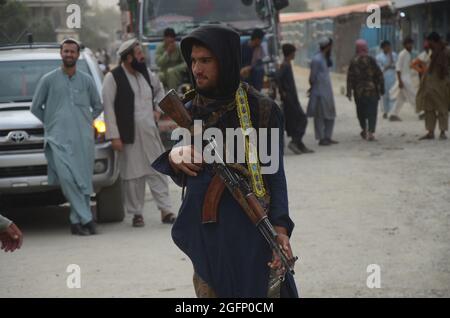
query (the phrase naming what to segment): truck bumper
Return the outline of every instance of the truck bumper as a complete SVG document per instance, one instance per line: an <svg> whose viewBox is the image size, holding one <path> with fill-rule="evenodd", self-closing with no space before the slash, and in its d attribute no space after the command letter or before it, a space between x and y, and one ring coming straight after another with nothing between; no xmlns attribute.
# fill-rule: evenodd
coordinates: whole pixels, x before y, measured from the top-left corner
<svg viewBox="0 0 450 318"><path fill-rule="evenodd" d="M57 187L48 185L47 176L47 161L43 152L24 153L17 152L13 153L4 153L0 154L0 195L7 194L34 193L50 191L59 188ZM112 150L110 142L95 145L95 159L93 181L94 191L97 192L102 188L112 185L118 177L118 173L117 154Z"/></svg>

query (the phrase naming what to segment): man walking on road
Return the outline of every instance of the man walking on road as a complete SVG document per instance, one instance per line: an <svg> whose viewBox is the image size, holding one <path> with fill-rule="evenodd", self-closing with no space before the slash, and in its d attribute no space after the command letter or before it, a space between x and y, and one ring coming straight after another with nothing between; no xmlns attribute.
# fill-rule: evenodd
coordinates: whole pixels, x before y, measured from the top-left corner
<svg viewBox="0 0 450 318"><path fill-rule="evenodd" d="M298 99L297 90L291 63L295 57L296 49L294 45L287 43L282 46L282 48L284 59L277 74L277 80L279 84L279 88L284 114L285 122L285 126L287 133L292 139L288 145L288 148L296 154L309 153L315 152L305 146L302 140L305 133L308 121L307 122L307 117L302 108Z"/></svg>
<svg viewBox="0 0 450 318"><path fill-rule="evenodd" d="M80 54L80 46L74 39L65 39L61 45L60 52L63 62L63 66L43 76L39 82L34 96L31 111L44 125L45 133L45 153L48 163L48 184L53 185L60 185L63 193L69 202L71 207L70 217L72 234L83 235L96 234L96 226L92 218L90 207L90 196L93 192L92 179L94 160L94 141L93 120L100 115L103 109L100 98L93 80L90 75L76 69L76 64Z"/></svg>
<svg viewBox="0 0 450 318"><path fill-rule="evenodd" d="M383 51L379 53L376 58L378 65L383 73L384 81L384 89L385 93L382 100L383 108L383 118L386 119L388 118L388 114L392 111L395 103L395 100L391 98L391 96L389 93L391 89L395 84L396 80L396 71L395 71L397 59L397 54L392 51L391 43L385 39L380 46Z"/></svg>
<svg viewBox="0 0 450 318"><path fill-rule="evenodd" d="M131 39L122 44L118 52L121 59L121 64L105 77L103 88L103 97L105 109L106 137L112 141L113 149L119 151L119 166L124 194L124 202L127 212L134 215L133 222L133 227L144 227L143 211L145 195L145 184L148 183L154 199L161 212L161 222L172 224L175 220L175 215L171 211L167 177L160 174L152 168L151 164L164 150L156 123L160 115L159 109L155 104L164 97L164 90L157 76L148 70L140 43L135 39Z"/></svg>
<svg viewBox="0 0 450 318"><path fill-rule="evenodd" d="M403 42L404 48L399 54L396 66L397 76L397 82L390 92L393 98L396 98L396 102L389 119L391 121L401 121L399 114L401 109L406 102L410 103L416 109L416 96L417 90L414 84L414 76L418 76L418 74L411 66L412 58L411 54L414 41L410 38L406 38Z"/></svg>
<svg viewBox="0 0 450 318"><path fill-rule="evenodd" d="M350 100L354 96L357 112L357 116L362 130L360 134L363 139L370 141L376 141L374 134L376 129L378 103L380 96L384 94L384 87L385 89L383 74L381 70L377 64L375 59L368 54L368 46L366 40L360 39L356 41L356 56L351 60L347 76L347 96Z"/></svg>
<svg viewBox="0 0 450 318"><path fill-rule="evenodd" d="M332 66L331 53L333 42L331 38L324 38L319 42L320 50L312 59L310 68L311 68L309 81L310 83L310 88L309 93L310 97L307 112L308 117L314 117L315 134L320 146L327 146L332 144L336 144L339 142L333 140L332 137L335 121L336 114L335 105L329 68Z"/></svg>
<svg viewBox="0 0 450 318"><path fill-rule="evenodd" d="M439 127L441 131L440 136L441 140L447 140L446 132L448 129L448 113L450 109L450 50L442 40L439 34L434 32L429 35L427 39L432 50L431 62L430 66L421 83L417 97L418 106L425 111L425 126L428 133L419 139L424 140L434 139L434 133L437 120L439 120Z"/></svg>

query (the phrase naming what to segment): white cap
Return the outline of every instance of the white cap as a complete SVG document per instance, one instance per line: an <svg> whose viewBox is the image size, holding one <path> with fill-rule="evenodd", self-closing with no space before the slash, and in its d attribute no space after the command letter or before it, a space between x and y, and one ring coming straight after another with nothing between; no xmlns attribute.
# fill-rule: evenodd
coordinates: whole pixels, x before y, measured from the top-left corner
<svg viewBox="0 0 450 318"><path fill-rule="evenodd" d="M121 56L125 54L125 53L129 53L139 42L136 38L133 38L122 43L119 48L117 52L117 54Z"/></svg>

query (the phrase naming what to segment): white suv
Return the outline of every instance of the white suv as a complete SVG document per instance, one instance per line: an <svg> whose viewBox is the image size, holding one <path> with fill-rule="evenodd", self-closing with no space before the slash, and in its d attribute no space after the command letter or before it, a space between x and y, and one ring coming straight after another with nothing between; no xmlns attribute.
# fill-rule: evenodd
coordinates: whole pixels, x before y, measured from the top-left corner
<svg viewBox="0 0 450 318"><path fill-rule="evenodd" d="M42 123L29 111L36 86L43 75L59 67L62 63L59 51L59 45L43 44L0 46L0 207L12 207L21 205L42 206L62 204L66 201L59 188L47 185L47 162L43 151L44 131ZM97 222L114 222L123 220L124 215L116 154L112 150L110 142L105 142L105 125L102 114L94 123L96 143L95 148L95 162L93 174L93 182L97 207ZM83 47L76 68L91 75L101 97L101 88L103 77L95 58L89 49Z"/></svg>

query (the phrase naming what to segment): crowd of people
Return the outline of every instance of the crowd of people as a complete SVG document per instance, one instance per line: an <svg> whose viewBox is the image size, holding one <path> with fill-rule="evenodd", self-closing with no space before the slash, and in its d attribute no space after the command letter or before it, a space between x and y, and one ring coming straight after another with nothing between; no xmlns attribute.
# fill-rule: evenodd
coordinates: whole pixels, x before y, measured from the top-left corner
<svg viewBox="0 0 450 318"><path fill-rule="evenodd" d="M381 52L374 58L368 54L367 42L361 39L356 42L356 54L350 63L347 76L347 95L350 99L354 95L361 130L361 137L374 142L379 99L381 100L383 112L383 118L393 122L401 121L399 114L404 104L409 103L419 115L419 119L425 119L425 128L428 132L419 140L429 140L435 138L434 131L438 120L440 132L439 139L446 140L448 127L448 114L450 107L450 49L445 41L435 31L427 36L424 46L424 50L414 59L412 53L414 41L408 37L403 40L403 49L398 55L393 51L389 41L383 41L380 46Z"/></svg>

